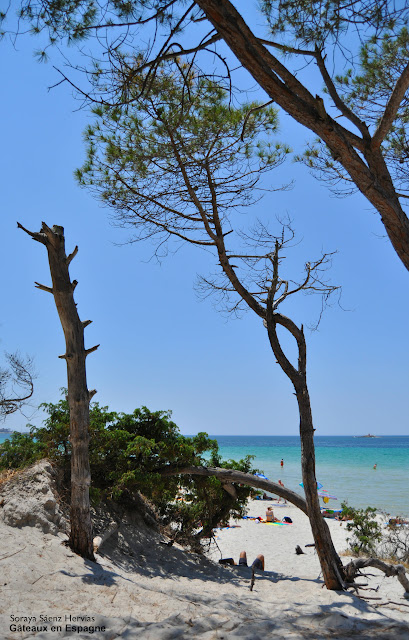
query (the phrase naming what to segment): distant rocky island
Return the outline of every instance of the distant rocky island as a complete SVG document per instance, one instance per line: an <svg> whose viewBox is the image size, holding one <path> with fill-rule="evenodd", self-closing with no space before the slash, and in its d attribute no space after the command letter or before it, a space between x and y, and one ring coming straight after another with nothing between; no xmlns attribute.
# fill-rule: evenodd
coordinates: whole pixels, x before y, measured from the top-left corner
<svg viewBox="0 0 409 640"><path fill-rule="evenodd" d="M365 435L354 436L357 438L376 438L380 436L376 436L372 434L369 433Z"/></svg>
<svg viewBox="0 0 409 640"><path fill-rule="evenodd" d="M14 432L8 429L2 428L0 428L0 433L4 433L11 434Z"/></svg>

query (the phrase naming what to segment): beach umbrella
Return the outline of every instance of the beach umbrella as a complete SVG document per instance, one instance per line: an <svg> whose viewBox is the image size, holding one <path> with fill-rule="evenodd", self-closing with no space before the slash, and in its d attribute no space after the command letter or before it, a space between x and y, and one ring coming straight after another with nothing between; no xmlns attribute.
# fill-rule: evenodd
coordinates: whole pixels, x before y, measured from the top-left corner
<svg viewBox="0 0 409 640"><path fill-rule="evenodd" d="M322 488L323 486L322 484L317 481L317 488L318 490ZM302 481L300 484L299 482L299 487L300 485L303 489L304 488L303 483Z"/></svg>
<svg viewBox="0 0 409 640"><path fill-rule="evenodd" d="M267 477L263 474L259 473L255 473L254 475L262 479L270 480L267 478L269 477Z"/></svg>
<svg viewBox="0 0 409 640"><path fill-rule="evenodd" d="M318 496L322 497L324 500L325 502L325 499L332 499L337 500L337 496L336 498L335 496L328 494L328 492L324 490L322 491L318 491Z"/></svg>

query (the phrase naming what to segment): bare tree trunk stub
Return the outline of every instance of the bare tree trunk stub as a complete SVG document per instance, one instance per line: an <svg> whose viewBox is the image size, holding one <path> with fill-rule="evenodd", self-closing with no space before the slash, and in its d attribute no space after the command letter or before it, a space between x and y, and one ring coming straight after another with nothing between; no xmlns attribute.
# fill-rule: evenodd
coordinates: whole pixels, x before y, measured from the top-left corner
<svg viewBox="0 0 409 640"><path fill-rule="evenodd" d="M90 511L89 490L91 479L89 459L89 413L90 393L87 386L85 361L87 354L96 349L86 350L84 344L84 325L79 318L73 294L77 281L71 282L68 268L71 261L78 251L77 247L68 258L65 249L64 228L56 225L51 229L43 222L40 232L30 232L19 223L17 225L35 240L45 245L47 249L52 283L52 288L36 283L37 288L52 293L65 337L66 351L60 358L65 359L67 368L67 382L70 419L71 465L71 487L70 532L69 543L72 550L87 559L94 560L92 525Z"/></svg>

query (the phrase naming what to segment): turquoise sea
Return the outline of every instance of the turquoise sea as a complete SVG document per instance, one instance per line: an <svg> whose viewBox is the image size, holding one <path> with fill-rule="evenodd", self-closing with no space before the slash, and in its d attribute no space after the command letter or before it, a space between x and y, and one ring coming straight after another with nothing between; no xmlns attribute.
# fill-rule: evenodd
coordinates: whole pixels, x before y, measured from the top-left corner
<svg viewBox="0 0 409 640"><path fill-rule="evenodd" d="M336 508L344 501L348 501L349 505L355 507L373 506L394 516L398 514L409 517L409 436L385 436L374 438L359 438L348 436L315 436L316 454L316 477L328 492L339 499L329 501L328 507ZM261 470L271 480L275 482L279 479L289 488L303 495L303 491L299 484L302 480L300 459L301 453L299 436L211 436L218 441L223 458L239 460L248 454L255 455L254 466ZM280 466L280 459L284 459L284 467ZM376 471L372 468L377 463Z"/></svg>
<svg viewBox="0 0 409 640"><path fill-rule="evenodd" d="M385 436L374 438L357 438L349 436L316 436L316 477L328 492L339 499L330 501L328 507L337 508L345 499L353 507L373 506L394 516L398 514L409 517L409 436ZM279 478L289 488L302 494L302 488L298 485L302 481L300 458L300 440L298 436L211 436L217 439L222 456L226 459L238 460L249 454L255 456L254 466L261 470L269 479L276 482ZM0 444L9 436L0 433ZM284 467L280 466L280 459L284 459ZM373 469L373 464L377 464L377 470Z"/></svg>
<svg viewBox="0 0 409 640"><path fill-rule="evenodd" d="M11 434L5 433L0 433L0 444L10 437Z"/></svg>

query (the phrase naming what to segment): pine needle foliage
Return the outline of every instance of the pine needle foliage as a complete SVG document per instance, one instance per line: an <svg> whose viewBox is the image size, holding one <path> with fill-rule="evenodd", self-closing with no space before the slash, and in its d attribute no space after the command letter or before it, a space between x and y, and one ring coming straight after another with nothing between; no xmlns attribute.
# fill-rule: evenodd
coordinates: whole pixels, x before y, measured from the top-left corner
<svg viewBox="0 0 409 640"><path fill-rule="evenodd" d="M155 237L160 242L171 235L204 246L212 245L206 225L212 230L211 212L216 193L220 220L227 220L232 210L254 204L260 197L258 185L262 175L282 162L289 150L287 146L265 140L277 132L277 110L254 102L234 108L229 102L227 92L216 82L203 76L194 68L184 65L177 71L163 65L154 78L136 75L127 86L122 105L98 105L94 110L95 122L86 129L87 161L76 173L77 180L113 210L116 224L132 229L132 241ZM211 175L213 188L208 184Z"/></svg>
<svg viewBox="0 0 409 640"><path fill-rule="evenodd" d="M347 195L359 191L379 214L391 243L405 268L409 270L409 221L406 210L409 193L407 162L409 151L407 101L409 82L407 35L409 24L409 0L353 0L262 0L252 3L254 11L230 0L194 0L107 0L97 3L93 0L20 0L17 26L6 29L12 6L3 12L4 34L23 32L23 25L29 23L32 33L41 34L49 43L39 54L39 60L44 60L47 46L88 39L87 48L79 46L83 62L74 62L71 78L65 78L75 86L86 104L121 105L127 102L136 77L144 77L144 91L149 92L163 62L172 65L175 71L194 64L210 82L216 78L227 86L233 101L242 102L246 83L236 72L239 67L245 68L269 100L320 139L318 143L310 139L305 153L299 151L296 158L303 163L337 195ZM84 83L78 81L76 71L83 72ZM112 198L107 189L107 203Z"/></svg>

